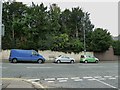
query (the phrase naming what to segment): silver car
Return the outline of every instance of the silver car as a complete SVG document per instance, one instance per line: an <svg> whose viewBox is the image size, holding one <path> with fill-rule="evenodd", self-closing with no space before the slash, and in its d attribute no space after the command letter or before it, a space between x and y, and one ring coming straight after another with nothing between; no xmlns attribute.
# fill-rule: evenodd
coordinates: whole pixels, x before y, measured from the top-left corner
<svg viewBox="0 0 120 90"><path fill-rule="evenodd" d="M65 56L60 55L60 57L59 55L56 59L55 57L55 62L58 63L65 62L74 63L76 61L74 60L76 59Z"/></svg>

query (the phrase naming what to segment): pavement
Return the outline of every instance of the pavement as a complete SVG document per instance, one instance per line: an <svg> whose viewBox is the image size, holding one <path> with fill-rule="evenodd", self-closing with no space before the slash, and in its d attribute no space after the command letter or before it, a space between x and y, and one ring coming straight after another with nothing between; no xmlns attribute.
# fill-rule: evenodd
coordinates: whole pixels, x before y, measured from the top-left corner
<svg viewBox="0 0 120 90"><path fill-rule="evenodd" d="M27 89L36 90L37 88L41 88L41 90L43 89L38 85L35 83L25 79L15 78L2 78L2 89L5 90L9 89L7 90L12 89L10 90L15 89Z"/></svg>
<svg viewBox="0 0 120 90"><path fill-rule="evenodd" d="M2 87L3 88L34 88L32 84L31 83L24 81L26 80L12 78L3 78Z"/></svg>
<svg viewBox="0 0 120 90"><path fill-rule="evenodd" d="M3 88L32 88L34 89L39 88L43 89L48 88L62 88L62 90L65 88L98 88L101 90L100 88L105 88L105 90L109 89L110 88L111 90L119 88L118 87L118 63L116 62L102 62L98 63L90 63L86 64L82 63L74 63L76 64L64 63L60 64L50 63L39 64L35 63L19 63L15 64L9 63L3 63L2 66L2 74Z"/></svg>

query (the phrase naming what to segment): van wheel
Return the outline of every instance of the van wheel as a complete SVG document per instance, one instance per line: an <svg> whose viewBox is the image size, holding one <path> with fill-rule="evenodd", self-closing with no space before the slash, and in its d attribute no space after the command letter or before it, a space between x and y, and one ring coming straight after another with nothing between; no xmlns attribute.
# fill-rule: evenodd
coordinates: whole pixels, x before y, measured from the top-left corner
<svg viewBox="0 0 120 90"><path fill-rule="evenodd" d="M86 60L83 62L88 63L88 61Z"/></svg>
<svg viewBox="0 0 120 90"><path fill-rule="evenodd" d="M71 60L71 64L75 63L74 62L74 60Z"/></svg>
<svg viewBox="0 0 120 90"><path fill-rule="evenodd" d="M57 60L58 65L60 62L60 60Z"/></svg>
<svg viewBox="0 0 120 90"><path fill-rule="evenodd" d="M41 58L40 60L39 58L38 63L41 64L42 62Z"/></svg>
<svg viewBox="0 0 120 90"><path fill-rule="evenodd" d="M12 61L13 63L17 63L17 59L15 57Z"/></svg>

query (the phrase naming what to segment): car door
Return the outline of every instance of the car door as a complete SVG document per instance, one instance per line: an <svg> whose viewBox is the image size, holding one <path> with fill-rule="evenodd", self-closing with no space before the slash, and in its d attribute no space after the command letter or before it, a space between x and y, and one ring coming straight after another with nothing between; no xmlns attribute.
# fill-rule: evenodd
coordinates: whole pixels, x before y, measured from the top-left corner
<svg viewBox="0 0 120 90"><path fill-rule="evenodd" d="M93 59L89 56L86 56L87 59L85 59L89 62L93 61L91 60Z"/></svg>
<svg viewBox="0 0 120 90"><path fill-rule="evenodd" d="M94 57L93 56L89 56L89 62L94 62Z"/></svg>
<svg viewBox="0 0 120 90"><path fill-rule="evenodd" d="M65 62L65 57L63 55L60 59L61 62Z"/></svg>
<svg viewBox="0 0 120 90"><path fill-rule="evenodd" d="M65 58L66 62L70 62L70 58L69 57L65 57L66 59Z"/></svg>
<svg viewBox="0 0 120 90"><path fill-rule="evenodd" d="M95 62L96 60L94 56L92 58L92 62Z"/></svg>

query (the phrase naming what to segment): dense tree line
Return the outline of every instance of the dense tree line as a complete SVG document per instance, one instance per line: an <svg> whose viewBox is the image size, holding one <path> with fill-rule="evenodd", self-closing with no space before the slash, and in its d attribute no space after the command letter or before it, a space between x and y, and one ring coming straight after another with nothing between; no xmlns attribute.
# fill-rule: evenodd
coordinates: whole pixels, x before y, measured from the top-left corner
<svg viewBox="0 0 120 90"><path fill-rule="evenodd" d="M35 5L33 2L31 6L26 5L21 2L11 2L13 3L8 2L4 2L3 5L3 23L5 26L5 35L2 39L2 48L4 49L8 49L17 48L21 49L50 50L68 52L73 52L77 53L83 51L84 49L84 31L85 29L86 43L86 47L87 51L90 51L101 52L105 51L110 47L112 40L110 33L105 29L99 28L94 29L94 25L91 23L90 18L89 19L90 15L88 12L85 12L79 7L72 8L72 10L66 9L63 11L55 4L50 5L50 8L46 7L42 2L40 5Z"/></svg>
<svg viewBox="0 0 120 90"><path fill-rule="evenodd" d="M118 37L118 40L113 40L112 46L113 46L115 56L116 55L120 55L120 34Z"/></svg>

